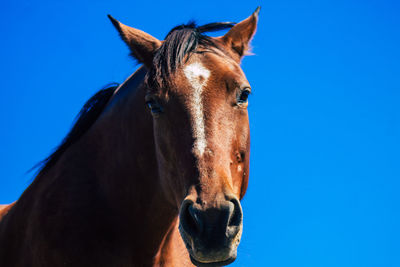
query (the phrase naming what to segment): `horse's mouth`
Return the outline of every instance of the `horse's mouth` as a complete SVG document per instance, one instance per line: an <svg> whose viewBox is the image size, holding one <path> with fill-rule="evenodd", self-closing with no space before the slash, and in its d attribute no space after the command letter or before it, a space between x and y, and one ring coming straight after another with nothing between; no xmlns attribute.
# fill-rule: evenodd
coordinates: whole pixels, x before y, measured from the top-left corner
<svg viewBox="0 0 400 267"><path fill-rule="evenodd" d="M240 239L239 239L230 246L217 249L216 251L212 249L208 246L201 245L202 249L200 249L195 245L193 241L185 232L180 232L188 252L191 260L194 265L199 267L224 266L230 264L236 260L237 254L237 246Z"/></svg>
<svg viewBox="0 0 400 267"><path fill-rule="evenodd" d="M237 256L237 253L235 249L234 250L230 249L230 253L225 256L227 257L225 257L218 253L216 254L210 251L210 252L215 255L210 255L207 252L203 252L198 255L194 251L191 245L190 245L186 242L184 242L187 248L190 258L191 261L195 266L200 267L208 267L215 266L215 267L228 265L235 261ZM205 258L205 255L203 254L208 254Z"/></svg>
<svg viewBox="0 0 400 267"><path fill-rule="evenodd" d="M191 254L190 257L190 258L193 264L198 267L213 267L224 266L230 264L235 261L236 257L232 257L228 259L223 261L213 262L201 262L195 259L194 258Z"/></svg>

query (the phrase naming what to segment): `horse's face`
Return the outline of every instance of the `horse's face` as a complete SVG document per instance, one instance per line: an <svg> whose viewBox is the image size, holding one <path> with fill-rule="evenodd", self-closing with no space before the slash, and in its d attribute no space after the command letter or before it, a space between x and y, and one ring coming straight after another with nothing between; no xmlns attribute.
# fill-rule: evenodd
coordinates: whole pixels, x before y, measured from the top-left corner
<svg viewBox="0 0 400 267"><path fill-rule="evenodd" d="M224 55L210 52L193 55L188 62L180 67L175 76L175 87L169 89L163 94L157 96L149 94L147 98L157 102L162 112L153 115L157 155L164 188L170 200L180 206L180 229L181 235L195 263L229 262L236 258L236 249L240 240L242 229L242 210L239 200L244 194L247 186L248 176L250 139L247 106L247 97L251 90L250 86L238 63Z"/></svg>
<svg viewBox="0 0 400 267"><path fill-rule="evenodd" d="M258 11L247 19L236 25L223 37L212 39L216 46L208 47L201 45L168 76L170 80L161 87L149 88L145 100L153 116L154 134L161 187L171 205L175 205L179 211L180 224L179 229L192 261L196 265L225 265L231 263L235 258L242 231L242 209L239 201L245 193L248 181L250 140L247 101L251 88L239 64L255 31ZM157 67L153 55L136 55L150 70ZM123 39L129 39L124 25L118 24ZM150 39L149 49L162 46L159 41ZM146 35L140 43L147 43L150 37ZM150 75L157 75L157 71L149 71ZM134 45L128 42L134 52ZM158 77L148 77L153 80Z"/></svg>

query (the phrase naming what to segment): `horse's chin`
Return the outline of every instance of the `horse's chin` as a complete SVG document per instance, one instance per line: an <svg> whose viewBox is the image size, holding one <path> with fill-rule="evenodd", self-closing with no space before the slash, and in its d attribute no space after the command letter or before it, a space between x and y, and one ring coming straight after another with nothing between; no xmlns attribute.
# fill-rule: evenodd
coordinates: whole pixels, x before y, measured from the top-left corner
<svg viewBox="0 0 400 267"><path fill-rule="evenodd" d="M230 264L236 260L237 254L237 246L238 242L231 243L231 246L225 246L222 248L217 249L217 248L210 249L203 245L197 245L193 241L189 242L187 236L185 236L184 241L190 257L191 262L196 266L201 267L220 266L224 266ZM204 249L199 249L200 246Z"/></svg>
<svg viewBox="0 0 400 267"><path fill-rule="evenodd" d="M236 255L225 260L221 261L215 261L203 262L196 260L190 253L190 257L191 261L195 266L200 267L223 266L229 265L230 264L235 261L236 257Z"/></svg>
<svg viewBox="0 0 400 267"><path fill-rule="evenodd" d="M235 237L227 239L221 240L204 240L200 238L194 238L188 235L180 225L179 226L180 233L188 252L190 256L191 262L196 266L202 267L219 266L224 266L230 264L236 260L237 254L237 250L240 240L241 234L241 230L237 233Z"/></svg>

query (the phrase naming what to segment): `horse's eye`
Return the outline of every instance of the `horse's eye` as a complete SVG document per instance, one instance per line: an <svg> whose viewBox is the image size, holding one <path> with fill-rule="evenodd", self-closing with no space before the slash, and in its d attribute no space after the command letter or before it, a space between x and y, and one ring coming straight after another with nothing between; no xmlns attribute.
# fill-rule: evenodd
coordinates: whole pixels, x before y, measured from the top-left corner
<svg viewBox="0 0 400 267"><path fill-rule="evenodd" d="M248 97L250 93L250 89L248 88L244 88L246 89L243 89L238 97L237 101L239 105L247 104L248 100Z"/></svg>
<svg viewBox="0 0 400 267"><path fill-rule="evenodd" d="M146 97L145 105L149 108L153 115L154 114L158 114L162 112L162 109L158 102L153 98L148 98Z"/></svg>

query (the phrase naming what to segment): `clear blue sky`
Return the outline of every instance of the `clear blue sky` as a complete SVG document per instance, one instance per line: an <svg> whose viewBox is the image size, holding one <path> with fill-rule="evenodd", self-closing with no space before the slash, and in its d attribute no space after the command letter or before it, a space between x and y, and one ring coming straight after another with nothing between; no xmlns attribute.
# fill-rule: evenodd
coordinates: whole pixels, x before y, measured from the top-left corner
<svg viewBox="0 0 400 267"><path fill-rule="evenodd" d="M137 67L128 56L128 51L106 17L108 13L125 23L143 30L161 39L174 26L195 18L200 23L219 21L240 21L249 15L258 5L262 6L258 31L253 43L255 56L244 59L243 68L254 90L249 106L252 136L251 173L249 189L243 202L244 214L244 235L240 246L238 260L231 266L315 267L400 267L400 261L400 64L400 5L398 1L341 0L329 1L199 1L75 1L21 1L2 1L0 56L1 97L0 114L0 204L14 201L30 183L31 175L25 172L50 153L67 133L74 117L88 98L107 83L124 81Z"/></svg>

